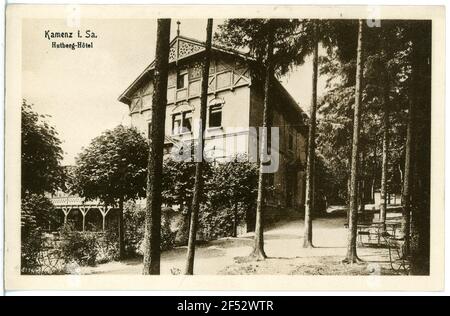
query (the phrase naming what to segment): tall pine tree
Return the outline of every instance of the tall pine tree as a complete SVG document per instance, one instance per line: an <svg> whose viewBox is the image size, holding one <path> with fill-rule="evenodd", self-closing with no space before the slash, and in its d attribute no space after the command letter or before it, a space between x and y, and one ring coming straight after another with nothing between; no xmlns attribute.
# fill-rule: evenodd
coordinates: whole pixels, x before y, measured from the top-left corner
<svg viewBox="0 0 450 316"><path fill-rule="evenodd" d="M160 254L161 232L161 206L162 174L165 118L166 114L169 51L170 29L171 19L158 19L157 24L157 41L155 58L154 81L154 93L152 99L152 123L150 142L150 146L148 164L147 187L146 200L147 198L145 221L144 244L144 261L143 274L160 274Z"/></svg>

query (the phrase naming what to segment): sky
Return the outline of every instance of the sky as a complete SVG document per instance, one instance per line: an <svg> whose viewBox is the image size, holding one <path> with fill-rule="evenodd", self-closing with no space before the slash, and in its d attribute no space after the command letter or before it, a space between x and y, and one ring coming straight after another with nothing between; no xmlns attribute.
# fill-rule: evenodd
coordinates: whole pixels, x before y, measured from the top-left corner
<svg viewBox="0 0 450 316"><path fill-rule="evenodd" d="M81 25L75 28L66 24L66 20L30 19L23 22L22 29L22 94L24 99L33 104L37 113L51 115L47 120L55 127L61 140L64 153L63 165L73 165L76 157L83 147L87 147L92 139L107 129L113 128L119 124L129 124L128 107L116 99L123 92L154 58L156 38L156 20L146 19L103 19L81 20ZM312 62L309 58L304 65L295 69L287 75L279 79L304 110L308 112L312 87ZM75 32L79 30L96 32L97 38L84 40L94 44L94 48L73 50L62 48L51 48L51 41L61 42L59 38L50 40L45 37L45 31L56 32ZM204 40L206 35L206 20L180 20L180 33L185 36ZM171 39L175 37L177 28L176 20L172 20L171 31ZM214 20L214 31L220 23L224 20ZM323 87L323 82L319 82L319 94Z"/></svg>

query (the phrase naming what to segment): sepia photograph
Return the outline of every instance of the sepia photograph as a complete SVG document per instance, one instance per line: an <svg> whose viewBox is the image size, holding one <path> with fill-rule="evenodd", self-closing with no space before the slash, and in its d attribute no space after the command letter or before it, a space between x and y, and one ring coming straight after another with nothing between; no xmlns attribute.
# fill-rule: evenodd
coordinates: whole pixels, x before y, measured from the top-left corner
<svg viewBox="0 0 450 316"><path fill-rule="evenodd" d="M6 224L13 223L6 232L5 260L12 258L6 273L18 278L40 276L40 282L52 282L50 276L77 277L82 287L84 277L101 280L106 276L158 276L170 278L205 276L235 277L265 280L265 276L292 278L333 276L375 283L394 277L405 280L429 276L443 285L443 224L443 178L433 178L432 168L443 177L443 153L434 149L443 144L444 126L432 116L443 111L443 90L434 90L442 72L431 71L444 64L443 11L436 7L420 16L413 9L411 19L398 8L369 9L364 7L339 19L346 7L316 8L311 13L293 8L281 14L208 16L208 10L193 15L191 10L145 16L145 7L136 19L111 8L96 16L88 6L64 6L46 17L36 5L23 15L24 5L7 6L7 63L5 160L6 186L13 187L5 206ZM8 98L8 92L13 90L15 99Z"/></svg>

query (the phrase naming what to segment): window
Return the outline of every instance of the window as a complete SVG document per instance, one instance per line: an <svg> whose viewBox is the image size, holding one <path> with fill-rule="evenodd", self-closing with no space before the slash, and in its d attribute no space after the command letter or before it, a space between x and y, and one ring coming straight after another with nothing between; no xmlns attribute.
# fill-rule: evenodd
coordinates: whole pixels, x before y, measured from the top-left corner
<svg viewBox="0 0 450 316"><path fill-rule="evenodd" d="M180 133L181 123L182 119L182 115L181 113L177 113L172 116L172 132L173 134L177 134Z"/></svg>
<svg viewBox="0 0 450 316"><path fill-rule="evenodd" d="M221 127L222 125L222 105L214 105L209 107L209 127Z"/></svg>
<svg viewBox="0 0 450 316"><path fill-rule="evenodd" d="M192 111L188 111L183 113L182 128L182 133L191 132L192 130Z"/></svg>
<svg viewBox="0 0 450 316"><path fill-rule="evenodd" d="M172 116L172 134L176 134L192 132L192 111L186 111L181 113L177 113Z"/></svg>
<svg viewBox="0 0 450 316"><path fill-rule="evenodd" d="M177 76L177 89L182 89L187 87L187 73L185 72L183 73L178 73Z"/></svg>

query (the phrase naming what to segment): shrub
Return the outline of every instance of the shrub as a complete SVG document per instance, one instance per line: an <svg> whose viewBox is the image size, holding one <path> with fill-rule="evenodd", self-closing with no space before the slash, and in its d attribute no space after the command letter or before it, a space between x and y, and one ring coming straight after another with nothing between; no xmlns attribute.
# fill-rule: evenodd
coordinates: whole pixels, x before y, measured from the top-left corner
<svg viewBox="0 0 450 316"><path fill-rule="evenodd" d="M76 262L78 264L82 266L88 265L93 267L97 262L97 257L99 253L99 236L95 233L75 231L72 225L67 224L60 230L61 242L59 246L63 258L66 263Z"/></svg>
<svg viewBox="0 0 450 316"><path fill-rule="evenodd" d="M182 211L179 210L177 216L171 220L170 221L170 226L175 227L174 232L175 230L175 245L179 246L186 245L187 245L188 241L189 233L189 227L190 223L189 222L190 218L188 210Z"/></svg>
<svg viewBox="0 0 450 316"><path fill-rule="evenodd" d="M145 207L134 202L129 202L124 206L125 228L125 248L127 256L132 257L138 255L143 255L145 220ZM161 237L161 250L167 250L172 249L175 245L175 237L177 232L171 229L170 225L172 218L169 218L169 212L163 210L162 214Z"/></svg>
<svg viewBox="0 0 450 316"><path fill-rule="evenodd" d="M238 224L247 218L252 218L256 208L258 173L258 164L249 162L246 156L241 155L228 162L212 165L206 163L204 192L199 215L199 222L198 237L204 240L210 240L230 236L235 236ZM167 158L164 162L163 200L166 204L181 205L188 208L192 200L192 191L195 180L195 164L191 162L178 162ZM189 225L187 220L179 222L179 226L176 241L181 244L186 240ZM266 186L266 190L271 191L272 187ZM189 217L185 215L185 220Z"/></svg>
<svg viewBox="0 0 450 316"><path fill-rule="evenodd" d="M207 192L208 202L203 205L199 218L200 235L203 239L208 240L237 235L237 227L247 216L251 216L256 208L257 187L258 175L258 168L257 164L246 161L246 157L242 156L228 162L218 164L213 168L212 175L208 182L209 189ZM266 185L266 190L271 190Z"/></svg>
<svg viewBox="0 0 450 316"><path fill-rule="evenodd" d="M119 244L117 227L115 228L110 228L106 230L103 237L97 246L98 246L98 252L97 263L103 263L119 259Z"/></svg>
<svg viewBox="0 0 450 316"><path fill-rule="evenodd" d="M143 206L131 201L124 204L124 210L125 236L124 240L126 256L131 257L142 254L141 253L140 249L144 234L145 216L145 209Z"/></svg>
<svg viewBox="0 0 450 316"><path fill-rule="evenodd" d="M21 273L26 274L34 274L38 272L40 265L38 260L38 256L42 249L43 244L42 233L41 229L37 228L36 230L31 230L26 234L22 233L21 252Z"/></svg>
<svg viewBox="0 0 450 316"><path fill-rule="evenodd" d="M40 266L38 259L39 255L43 248L44 240L42 236L42 227L47 224L50 218L49 215L54 208L49 199L42 195L26 193L22 198L21 203L21 272L25 274L31 274L38 273Z"/></svg>
<svg viewBox="0 0 450 316"><path fill-rule="evenodd" d="M215 208L210 205L206 206L203 206L199 214L199 238L206 241L234 235L233 234L233 223L234 219L232 216L230 209L224 208Z"/></svg>
<svg viewBox="0 0 450 316"><path fill-rule="evenodd" d="M172 231L170 223L173 218L173 217L170 216L170 211L169 209L165 209L164 211L163 209L161 228L161 249L162 251L172 249L175 245L175 240L177 232L178 231Z"/></svg>

